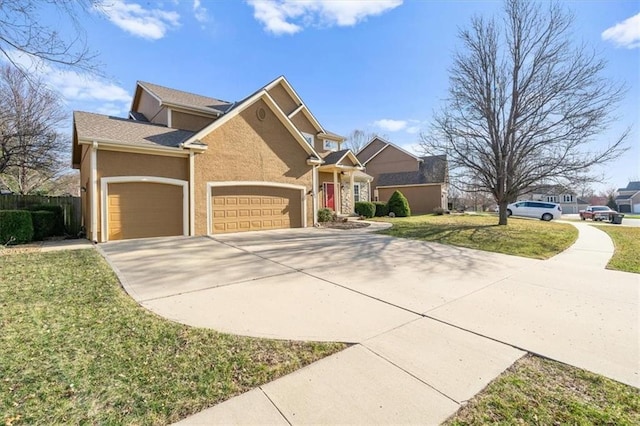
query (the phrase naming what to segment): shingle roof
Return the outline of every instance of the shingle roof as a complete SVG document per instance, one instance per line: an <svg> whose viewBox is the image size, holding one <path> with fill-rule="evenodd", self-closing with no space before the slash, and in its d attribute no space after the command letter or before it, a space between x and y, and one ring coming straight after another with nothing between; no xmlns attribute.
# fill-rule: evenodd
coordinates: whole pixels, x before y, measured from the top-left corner
<svg viewBox="0 0 640 426"><path fill-rule="evenodd" d="M208 110L213 113L218 114L226 112L234 105L234 103L221 100L192 93L178 90L138 80L138 84L159 98L162 102L189 107L194 107L199 109Z"/></svg>
<svg viewBox="0 0 640 426"><path fill-rule="evenodd" d="M640 181L630 181L627 186L626 188L619 188L618 191L640 191Z"/></svg>
<svg viewBox="0 0 640 426"><path fill-rule="evenodd" d="M329 153L328 155L323 158L325 166L326 165L335 164L349 151L348 149L344 149L344 150L337 151Z"/></svg>
<svg viewBox="0 0 640 426"><path fill-rule="evenodd" d="M421 162L418 171L406 172L384 173L379 175L377 183L378 186L416 185L420 184L439 183L446 182L447 178L447 161L444 155L435 156L421 157Z"/></svg>
<svg viewBox="0 0 640 426"><path fill-rule="evenodd" d="M632 197L632 195L619 195L617 196L616 196L615 200L624 200L631 199Z"/></svg>
<svg viewBox="0 0 640 426"><path fill-rule="evenodd" d="M74 121L78 139L110 141L140 146L158 147L158 146L178 148L179 144L194 134L194 132L169 128L159 125L122 118L79 111L74 111Z"/></svg>
<svg viewBox="0 0 640 426"><path fill-rule="evenodd" d="M577 204L581 204L588 205L590 204L589 201L585 200L581 198L577 198L576 201Z"/></svg>

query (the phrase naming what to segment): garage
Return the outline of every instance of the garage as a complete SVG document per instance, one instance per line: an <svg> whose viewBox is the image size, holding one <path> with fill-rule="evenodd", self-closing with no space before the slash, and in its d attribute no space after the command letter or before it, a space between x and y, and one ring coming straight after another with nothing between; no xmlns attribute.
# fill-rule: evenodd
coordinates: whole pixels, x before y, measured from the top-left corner
<svg viewBox="0 0 640 426"><path fill-rule="evenodd" d="M185 235L184 194L183 186L172 184L149 182L119 182L117 183L108 183L106 196L107 202L106 210L108 240L116 240L152 237Z"/></svg>
<svg viewBox="0 0 640 426"><path fill-rule="evenodd" d="M210 211L211 223L210 232L215 234L237 232L303 227L303 211L301 195L303 187L292 186L276 186L264 184L262 185L251 185L211 186L211 196Z"/></svg>

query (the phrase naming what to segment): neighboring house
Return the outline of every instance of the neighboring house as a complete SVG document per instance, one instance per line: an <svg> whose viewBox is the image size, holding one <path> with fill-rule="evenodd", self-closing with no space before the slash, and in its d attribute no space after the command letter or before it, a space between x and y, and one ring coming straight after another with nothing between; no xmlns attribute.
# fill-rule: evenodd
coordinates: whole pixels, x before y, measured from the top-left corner
<svg viewBox="0 0 640 426"><path fill-rule="evenodd" d="M448 201L447 195L448 187L448 169L446 156L429 156L423 157L417 156L380 137L375 137L357 153L357 157L364 166L367 174L373 177L369 187L373 189L373 200L387 202L394 191L399 190L407 199L413 214L419 214L432 213L435 208L447 209Z"/></svg>
<svg viewBox="0 0 640 426"><path fill-rule="evenodd" d="M618 194L615 200L618 207L618 211L622 213L640 213L640 181L630 181L626 188L618 188Z"/></svg>
<svg viewBox="0 0 640 426"><path fill-rule="evenodd" d="M528 199L529 200L550 202L560 204L563 214L577 214L581 210L585 209L589 205L589 201L578 198L575 192L560 185L540 185L533 188L529 193L522 197L519 197L520 200Z"/></svg>
<svg viewBox="0 0 640 426"><path fill-rule="evenodd" d="M238 102L228 102L144 82L137 83L129 117L124 118L74 111L72 163L81 173L83 223L89 239L100 242L121 239L178 235L200 235L255 230L313 226L317 221L317 210L325 206L346 214L353 213L353 200L359 198L371 177L362 173L363 166L352 152L340 149L344 138L328 131L321 125L284 77L280 77Z"/></svg>

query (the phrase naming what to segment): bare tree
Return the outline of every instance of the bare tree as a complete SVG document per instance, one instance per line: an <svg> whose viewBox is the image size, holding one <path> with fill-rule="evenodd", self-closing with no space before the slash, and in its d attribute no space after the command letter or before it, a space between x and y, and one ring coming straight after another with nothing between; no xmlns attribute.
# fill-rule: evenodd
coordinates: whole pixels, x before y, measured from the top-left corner
<svg viewBox="0 0 640 426"><path fill-rule="evenodd" d="M430 133L421 135L421 147L427 153L447 153L451 170L458 181L478 178L482 187L492 194L500 208L499 224L507 225L506 206L533 184L556 181L566 184L589 176L591 166L605 163L617 157L625 151L624 143L628 130L598 152L591 149L592 138L607 129L613 118L611 114L624 95L624 88L600 76L606 64L584 46L572 46L570 30L574 17L557 3L541 3L524 0L505 0L503 20L473 18L469 29L462 29L459 34L463 49L455 54L450 73L449 97L441 111L436 114Z"/></svg>
<svg viewBox="0 0 640 426"><path fill-rule="evenodd" d="M366 132L360 129L356 129L351 132L345 142L345 147L351 150L352 152L357 153L374 137L379 136L378 134L371 132Z"/></svg>
<svg viewBox="0 0 640 426"><path fill-rule="evenodd" d="M83 28L78 18L79 13L83 13L90 8L99 6L99 0L0 0L0 54L17 68L26 73L25 69L17 62L13 52L23 53L32 58L37 58L45 62L70 67L79 68L96 72L94 61L95 56L89 50L86 44ZM67 18L67 22L73 26L76 34L75 38L65 39L56 28L45 24L41 15L50 14L54 11Z"/></svg>
<svg viewBox="0 0 640 426"><path fill-rule="evenodd" d="M33 192L60 173L65 159L68 155L66 148L71 144L59 133L58 128L66 118L62 102L56 93L48 89L42 81L33 78L29 79L19 70L7 65L0 68L0 178L13 192L26 193Z"/></svg>

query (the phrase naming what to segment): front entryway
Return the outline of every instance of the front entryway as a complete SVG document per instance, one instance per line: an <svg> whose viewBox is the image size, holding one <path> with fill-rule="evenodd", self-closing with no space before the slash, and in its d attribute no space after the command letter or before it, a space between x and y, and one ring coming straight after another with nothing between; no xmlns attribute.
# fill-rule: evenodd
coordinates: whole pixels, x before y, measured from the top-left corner
<svg viewBox="0 0 640 426"><path fill-rule="evenodd" d="M333 183L326 183L326 181L323 185L324 189L324 204L325 208L328 208L335 211L335 187Z"/></svg>

